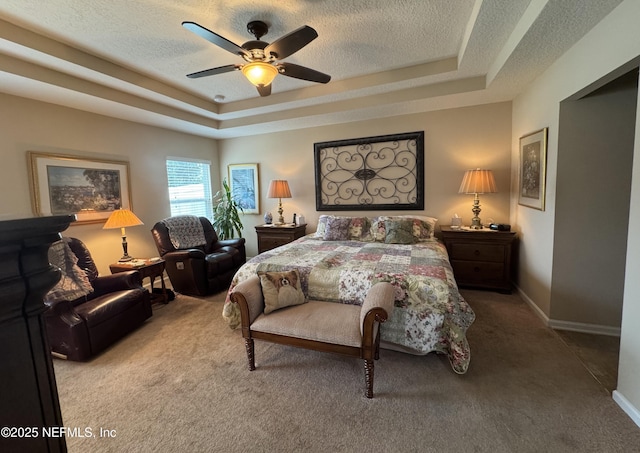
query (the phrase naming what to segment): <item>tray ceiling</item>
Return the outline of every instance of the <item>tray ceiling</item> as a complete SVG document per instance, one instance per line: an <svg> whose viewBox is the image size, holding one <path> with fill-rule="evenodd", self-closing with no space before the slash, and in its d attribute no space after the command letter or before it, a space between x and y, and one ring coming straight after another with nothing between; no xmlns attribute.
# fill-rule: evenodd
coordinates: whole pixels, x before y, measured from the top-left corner
<svg viewBox="0 0 640 453"><path fill-rule="evenodd" d="M277 2L252 0L192 0L184 3L171 0L110 0L106 2L80 2L76 0L3 0L0 6L0 91L120 118L216 138L222 138L309 127L506 100L511 99L613 9L622 0L455 0L321 0L281 0ZM245 27L250 20L263 20L271 27L262 40L270 42L306 24L317 30L319 37L284 61L310 67L333 76L327 86L277 75L271 96L262 98L239 71L198 79L187 79L187 73L243 61L181 27L181 21L194 21L239 44L252 39Z"/></svg>

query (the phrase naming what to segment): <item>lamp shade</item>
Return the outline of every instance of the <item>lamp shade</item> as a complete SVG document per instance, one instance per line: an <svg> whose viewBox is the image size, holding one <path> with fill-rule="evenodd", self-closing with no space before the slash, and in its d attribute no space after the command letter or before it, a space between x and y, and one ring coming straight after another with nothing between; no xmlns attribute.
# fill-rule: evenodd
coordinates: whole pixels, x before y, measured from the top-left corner
<svg viewBox="0 0 640 453"><path fill-rule="evenodd" d="M459 193L471 194L490 193L497 193L497 188L493 174L491 170L482 170L478 168L474 170L467 170L464 175L462 182L459 189Z"/></svg>
<svg viewBox="0 0 640 453"><path fill-rule="evenodd" d="M102 229L111 229L128 227L132 226L143 225L143 223L131 210L127 209L117 209L119 210L114 210L104 225Z"/></svg>
<svg viewBox="0 0 640 453"><path fill-rule="evenodd" d="M266 86L270 85L278 73L278 69L274 66L268 63L258 61L246 64L241 69L241 71L250 82L257 87L260 86Z"/></svg>
<svg viewBox="0 0 640 453"><path fill-rule="evenodd" d="M268 191L267 198L290 198L292 197L287 180L271 180Z"/></svg>

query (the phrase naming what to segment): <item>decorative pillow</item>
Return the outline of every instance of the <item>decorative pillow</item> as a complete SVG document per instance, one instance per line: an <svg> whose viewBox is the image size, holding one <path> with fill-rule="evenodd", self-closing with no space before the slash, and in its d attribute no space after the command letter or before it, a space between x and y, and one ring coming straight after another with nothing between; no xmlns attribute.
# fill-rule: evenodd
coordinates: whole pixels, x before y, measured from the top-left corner
<svg viewBox="0 0 640 453"><path fill-rule="evenodd" d="M370 229L371 221L366 217L354 217L350 219L350 223L348 229L348 236L350 240L365 241L371 241Z"/></svg>
<svg viewBox="0 0 640 453"><path fill-rule="evenodd" d="M416 239L413 233L413 221L410 219L398 219L396 220L385 220L384 225L386 233L385 238L385 243L390 244L412 244L416 242Z"/></svg>
<svg viewBox="0 0 640 453"><path fill-rule="evenodd" d="M384 228L384 221L380 221L379 217L372 217L371 220L371 224L369 234L371 240L378 242L384 242L385 229Z"/></svg>
<svg viewBox="0 0 640 453"><path fill-rule="evenodd" d="M426 216L408 215L402 215L397 218L411 219L413 223L413 234L417 239L418 242L431 240L434 236L435 230L435 225L438 219L431 217Z"/></svg>
<svg viewBox="0 0 640 453"><path fill-rule="evenodd" d="M349 229L351 222L351 218L347 217L331 217L327 220L323 240L330 241L349 240Z"/></svg>
<svg viewBox="0 0 640 453"><path fill-rule="evenodd" d="M77 265L78 260L77 256L73 253L66 241L63 239L52 244L49 249L48 255L49 263L61 269L61 277L57 284L48 292L44 299L48 301L52 301L65 300L72 301L91 293L93 290L86 273Z"/></svg>
<svg viewBox="0 0 640 453"><path fill-rule="evenodd" d="M265 305L264 314L268 314L281 308L305 303L305 297L302 291L299 275L297 270L292 271L278 272L258 272L260 279Z"/></svg>
<svg viewBox="0 0 640 453"><path fill-rule="evenodd" d="M317 227L315 235L316 238L323 238L326 228L326 224L328 220L328 219L333 216L327 215L323 215L319 216Z"/></svg>

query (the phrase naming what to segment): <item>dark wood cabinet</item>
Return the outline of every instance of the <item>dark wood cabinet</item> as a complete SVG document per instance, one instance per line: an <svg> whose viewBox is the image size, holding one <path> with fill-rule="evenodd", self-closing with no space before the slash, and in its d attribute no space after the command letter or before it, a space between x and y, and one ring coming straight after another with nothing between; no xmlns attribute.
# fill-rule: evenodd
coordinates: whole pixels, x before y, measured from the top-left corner
<svg viewBox="0 0 640 453"><path fill-rule="evenodd" d="M306 224L300 225L285 225L281 226L277 225L260 225L255 227L258 239L258 253L262 253L282 245L287 244L299 238L303 237L306 233Z"/></svg>
<svg viewBox="0 0 640 453"><path fill-rule="evenodd" d="M0 222L0 343L0 362L2 369L0 373L0 426L3 430L0 439L0 451L41 452L67 452L64 433L55 427L64 426L61 413L50 349L42 316L47 308L43 301L45 295L60 278L60 270L49 263L48 251L51 244L60 239L60 232L65 230L75 219L75 215L66 215L4 221ZM45 436L46 429L57 434Z"/></svg>
<svg viewBox="0 0 640 453"><path fill-rule="evenodd" d="M473 287L497 290L504 292L511 292L515 261L514 257L516 233L488 230L469 230L463 229L457 230L443 226L441 228L443 240L447 249L457 283L462 287Z"/></svg>

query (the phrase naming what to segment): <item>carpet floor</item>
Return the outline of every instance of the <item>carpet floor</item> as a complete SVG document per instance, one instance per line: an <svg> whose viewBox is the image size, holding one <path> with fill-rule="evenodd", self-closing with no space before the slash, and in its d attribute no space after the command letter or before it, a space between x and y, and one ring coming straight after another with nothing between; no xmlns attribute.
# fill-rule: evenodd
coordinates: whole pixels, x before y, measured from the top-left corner
<svg viewBox="0 0 640 453"><path fill-rule="evenodd" d="M383 349L375 368L375 399L364 399L364 372L361 360L256 341L256 370L249 373L241 332L228 329L221 316L224 293L202 299L182 296L167 305L154 305L154 315L144 326L85 364L54 359L54 364L64 424L66 428L91 429L92 437L67 437L69 452L392 452L639 452L640 430L615 403L607 390L591 376L571 349L552 331L546 328L518 296L463 289L463 293L478 316L468 333L472 354L470 370L463 376L456 375L442 355L415 356Z"/></svg>

